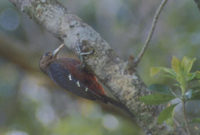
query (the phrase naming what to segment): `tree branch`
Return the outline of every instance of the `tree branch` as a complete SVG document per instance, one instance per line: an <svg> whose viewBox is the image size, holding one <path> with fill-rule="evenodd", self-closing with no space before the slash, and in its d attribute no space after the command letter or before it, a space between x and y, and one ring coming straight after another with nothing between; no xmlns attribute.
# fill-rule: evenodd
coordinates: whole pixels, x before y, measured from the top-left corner
<svg viewBox="0 0 200 135"><path fill-rule="evenodd" d="M159 112L158 107L154 106L148 106L139 101L139 97L150 93L147 89L143 82L137 74L137 72L131 73L127 72L126 69L128 62L120 59L117 55L111 48L107 42L101 38L101 36L85 23L78 17L72 14L69 14L66 9L59 3L55 0L10 0L15 6L23 12L27 13L29 16L42 25L50 32L61 39L62 39L66 46L76 52L76 49L79 44L84 51L93 50L94 52L92 55L86 56L84 58L85 63L89 66L99 79L109 90L117 99L123 103L134 113L136 122L140 125L147 134L154 134L152 135L161 134L169 134L165 126L160 126L156 124L156 118Z"/></svg>
<svg viewBox="0 0 200 135"><path fill-rule="evenodd" d="M17 65L28 72L35 74L39 73L38 66L39 55L41 55L41 52L30 51L30 49L26 47L27 46L22 44L17 41L10 38L8 38L4 35L0 34L0 57L2 57L8 60ZM13 44L14 43L16 44Z"/></svg>
<svg viewBox="0 0 200 135"><path fill-rule="evenodd" d="M141 50L141 51L138 56L135 60L134 62L134 66L136 67L142 58L144 54L148 47L151 40L156 27L157 22L159 18L161 12L166 4L168 0L162 0L161 3L157 9L155 14L153 20L150 31L149 32L147 38L143 47Z"/></svg>

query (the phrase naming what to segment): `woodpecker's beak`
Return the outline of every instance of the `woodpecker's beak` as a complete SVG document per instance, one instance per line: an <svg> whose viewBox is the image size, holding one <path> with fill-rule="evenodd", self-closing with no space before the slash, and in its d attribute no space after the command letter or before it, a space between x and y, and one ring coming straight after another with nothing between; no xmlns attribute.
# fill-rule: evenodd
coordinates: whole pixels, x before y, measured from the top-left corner
<svg viewBox="0 0 200 135"><path fill-rule="evenodd" d="M61 44L58 48L54 50L52 54L53 54L53 57L56 57L57 55L64 46L64 44Z"/></svg>

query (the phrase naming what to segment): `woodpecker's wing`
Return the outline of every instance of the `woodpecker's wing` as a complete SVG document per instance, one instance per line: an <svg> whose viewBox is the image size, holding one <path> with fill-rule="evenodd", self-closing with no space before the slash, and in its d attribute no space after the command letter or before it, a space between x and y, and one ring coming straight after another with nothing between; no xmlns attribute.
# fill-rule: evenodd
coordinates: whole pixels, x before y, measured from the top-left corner
<svg viewBox="0 0 200 135"><path fill-rule="evenodd" d="M97 81L94 75L90 74L83 70L83 71L79 69L80 67L80 62L72 59L70 59L71 60L73 60L70 62L68 61L67 64L64 64L65 66L64 65L63 67L63 62L57 61L52 62L48 67L47 70L47 74L59 85L63 88L68 90L77 95L84 98L92 100L99 100L105 103L110 103L120 108L126 110L131 116L135 116L129 111L129 109L121 103L110 98L105 95L102 87ZM65 61L69 60L68 58L66 58ZM69 67L69 64L73 64L71 65Z"/></svg>
<svg viewBox="0 0 200 135"><path fill-rule="evenodd" d="M59 85L63 88L68 90L75 94L84 98L86 98L92 100L101 100L102 96L97 93L96 93L89 88L82 82L73 76L73 74L67 69L62 66L59 62L55 61L48 66L47 73L50 77L53 80Z"/></svg>
<svg viewBox="0 0 200 135"><path fill-rule="evenodd" d="M75 79L80 81L81 82L91 90L99 95L105 95L104 89L98 81L96 77L91 73L90 73L84 69L82 69L81 65L79 60L67 58L65 58L57 60L62 62L59 63L64 63L65 68L70 72Z"/></svg>

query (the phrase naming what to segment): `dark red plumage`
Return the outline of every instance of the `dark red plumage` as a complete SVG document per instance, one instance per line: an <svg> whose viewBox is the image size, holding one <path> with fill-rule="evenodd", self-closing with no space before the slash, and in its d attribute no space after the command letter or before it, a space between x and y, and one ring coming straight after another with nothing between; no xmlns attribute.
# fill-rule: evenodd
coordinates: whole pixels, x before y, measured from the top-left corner
<svg viewBox="0 0 200 135"><path fill-rule="evenodd" d="M111 103L121 108L126 110L130 114L131 114L125 106L119 102L116 101L111 98L106 96L105 93L104 89L98 81L94 74L93 74L82 68L81 63L80 61L75 59L69 58L57 58L58 53L64 45L62 45L52 52L48 52L44 54L40 60L40 64L39 64L42 71L47 74L50 78L60 86L65 89L81 97L92 100L97 100L101 101L105 103Z"/></svg>
<svg viewBox="0 0 200 135"><path fill-rule="evenodd" d="M97 79L93 74L86 71L87 70L82 69L81 64L82 63L78 60L69 58L60 58L62 59L58 59L57 62L61 64L65 69L69 70L69 71L72 75L75 78L81 82L90 89L94 91L94 92L99 94L101 95L105 95L104 89L99 83L97 80Z"/></svg>

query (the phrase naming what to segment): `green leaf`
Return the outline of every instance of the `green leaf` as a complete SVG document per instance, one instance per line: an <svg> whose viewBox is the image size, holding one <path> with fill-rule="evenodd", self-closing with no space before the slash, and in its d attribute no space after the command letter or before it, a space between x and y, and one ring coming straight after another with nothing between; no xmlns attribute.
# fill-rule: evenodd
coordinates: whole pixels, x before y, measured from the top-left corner
<svg viewBox="0 0 200 135"><path fill-rule="evenodd" d="M175 105L172 105L166 108L162 111L158 117L157 123L158 122L160 124L161 124L166 120L172 118L173 114L174 107L178 104L173 104Z"/></svg>
<svg viewBox="0 0 200 135"><path fill-rule="evenodd" d="M159 67L152 67L150 70L150 76L154 76L160 72L161 68Z"/></svg>
<svg viewBox="0 0 200 135"><path fill-rule="evenodd" d="M198 79L199 81L200 77L200 71L196 71L195 74L195 78L193 79Z"/></svg>
<svg viewBox="0 0 200 135"><path fill-rule="evenodd" d="M162 72L168 75L172 78L175 79L176 78L176 74L172 69L163 67L152 67L150 71L150 75L153 76L154 76L160 72Z"/></svg>
<svg viewBox="0 0 200 135"><path fill-rule="evenodd" d="M175 71L169 68L162 68L163 73L164 72L174 79L176 78L176 73L174 72Z"/></svg>
<svg viewBox="0 0 200 135"><path fill-rule="evenodd" d="M140 97L140 101L144 102L146 104L152 105L156 105L166 103L175 98L173 95L161 94L155 93L157 94L153 94Z"/></svg>
<svg viewBox="0 0 200 135"><path fill-rule="evenodd" d="M187 77L187 81L191 81L195 79L197 74L196 75L196 71L195 73L188 73ZM200 77L200 76L199 75L199 77Z"/></svg>
<svg viewBox="0 0 200 135"><path fill-rule="evenodd" d="M172 112L172 117L169 118L165 120L166 124L169 126L173 127L174 125L173 113Z"/></svg>
<svg viewBox="0 0 200 135"><path fill-rule="evenodd" d="M173 70L178 74L180 73L180 60L174 56L173 56L171 65Z"/></svg>
<svg viewBox="0 0 200 135"><path fill-rule="evenodd" d="M150 91L159 93L164 94L172 95L172 94L169 87L165 85L159 84L153 84L148 87L148 88Z"/></svg>
<svg viewBox="0 0 200 135"><path fill-rule="evenodd" d="M172 60L172 67L176 73L176 81L179 82L182 94L186 93L185 92L187 80L187 74L184 73L184 69L181 65L181 63L179 59L174 56Z"/></svg>
<svg viewBox="0 0 200 135"><path fill-rule="evenodd" d="M200 90L192 90L192 95L190 99L193 100L200 100Z"/></svg>
<svg viewBox="0 0 200 135"><path fill-rule="evenodd" d="M200 118L195 118L190 122L195 123L200 123Z"/></svg>
<svg viewBox="0 0 200 135"><path fill-rule="evenodd" d="M180 60L174 56L173 55L172 61L172 65L171 63L172 68L176 73L176 79L180 84L183 88L185 85L185 77L183 73L184 73L184 71L182 67L181 66Z"/></svg>
<svg viewBox="0 0 200 135"><path fill-rule="evenodd" d="M188 74L190 72L194 62L195 62L196 58L191 59L187 57L185 57L182 59L181 66L183 67L184 71L184 73Z"/></svg>

